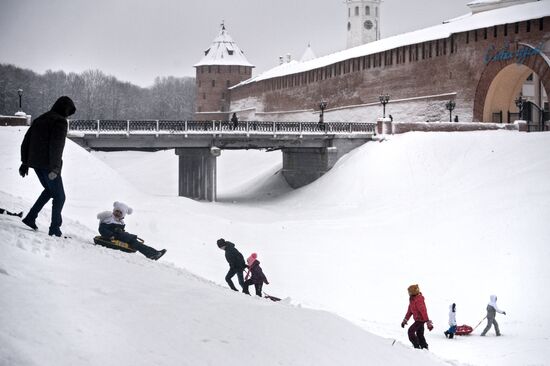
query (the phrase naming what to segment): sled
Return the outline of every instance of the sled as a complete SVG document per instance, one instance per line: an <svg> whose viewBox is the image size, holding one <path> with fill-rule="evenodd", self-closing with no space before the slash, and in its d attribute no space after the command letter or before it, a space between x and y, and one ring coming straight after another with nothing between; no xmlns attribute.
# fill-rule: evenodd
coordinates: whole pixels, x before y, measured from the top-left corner
<svg viewBox="0 0 550 366"><path fill-rule="evenodd" d="M277 297L269 295L264 292L263 295L264 293L264 298L269 299L272 301L276 302L281 301L281 299Z"/></svg>
<svg viewBox="0 0 550 366"><path fill-rule="evenodd" d="M459 336L467 335L471 334L473 330L474 329L470 326L466 325L459 325L461 326L457 326L456 330L455 335L461 335Z"/></svg>
<svg viewBox="0 0 550 366"><path fill-rule="evenodd" d="M131 248L129 244L115 239L112 240L101 236L97 236L92 240L94 240L94 244L103 246L111 249L120 250L124 252L131 253L135 253L136 251L135 249ZM143 242L144 241L138 238L138 240L142 241Z"/></svg>

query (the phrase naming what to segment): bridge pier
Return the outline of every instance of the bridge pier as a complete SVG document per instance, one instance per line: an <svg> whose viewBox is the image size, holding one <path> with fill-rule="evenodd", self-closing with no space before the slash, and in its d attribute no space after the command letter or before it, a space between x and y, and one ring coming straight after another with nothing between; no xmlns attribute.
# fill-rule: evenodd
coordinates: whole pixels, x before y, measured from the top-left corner
<svg viewBox="0 0 550 366"><path fill-rule="evenodd" d="M176 153L179 157L179 179L178 184L179 196L187 197L192 199L209 201L211 202L216 200L216 159L220 154L220 150L216 148L176 148Z"/></svg>
<svg viewBox="0 0 550 366"><path fill-rule="evenodd" d="M293 148L283 149L283 166L282 173L286 181L293 188L299 188L313 182L324 174L334 165L337 153L337 149L332 147L326 148Z"/></svg>
<svg viewBox="0 0 550 366"><path fill-rule="evenodd" d="M331 146L320 148L283 148L283 165L282 174L289 185L293 188L299 188L315 181L331 169L341 157L355 148L365 143L365 140L340 139L331 141Z"/></svg>

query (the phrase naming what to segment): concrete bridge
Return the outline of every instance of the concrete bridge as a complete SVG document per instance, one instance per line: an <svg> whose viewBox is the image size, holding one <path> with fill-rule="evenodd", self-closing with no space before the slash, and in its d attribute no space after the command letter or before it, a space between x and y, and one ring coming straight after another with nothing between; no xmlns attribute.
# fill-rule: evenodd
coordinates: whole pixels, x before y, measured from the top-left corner
<svg viewBox="0 0 550 366"><path fill-rule="evenodd" d="M334 123L245 121L235 124L223 121L173 121L151 120L140 121L120 120L70 120L68 137L86 149L106 151L137 150L149 151L169 149L174 149L179 158L179 195L199 200L216 201L216 159L223 149L254 149L281 150L283 154L283 175L291 187L296 188L306 185L317 179L333 167L337 160L346 153L374 138L376 123L338 122Z"/></svg>

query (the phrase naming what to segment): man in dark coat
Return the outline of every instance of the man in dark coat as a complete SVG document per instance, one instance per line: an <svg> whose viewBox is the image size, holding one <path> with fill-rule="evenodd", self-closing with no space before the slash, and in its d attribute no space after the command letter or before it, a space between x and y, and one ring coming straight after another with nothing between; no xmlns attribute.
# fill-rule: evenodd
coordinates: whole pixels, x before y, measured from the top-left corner
<svg viewBox="0 0 550 366"><path fill-rule="evenodd" d="M235 131L238 127L238 118L236 114L237 113L233 113L232 117L231 118L232 126L233 124L233 129L235 129Z"/></svg>
<svg viewBox="0 0 550 366"><path fill-rule="evenodd" d="M235 244L225 240L223 238L216 241L219 248L225 251L225 257L230 267L225 279L231 289L235 291L238 291L233 283L232 278L236 273L239 283L244 293L244 283L243 272L246 267L245 261L243 255L235 248Z"/></svg>
<svg viewBox="0 0 550 366"><path fill-rule="evenodd" d="M67 118L75 113L76 109L72 100L66 96L61 96L54 104L51 110L43 114L34 120L24 137L21 147L21 160L22 164L19 169L19 173L23 177L27 176L29 167L34 169L40 182L44 189L22 222L34 230L38 229L35 221L40 211L49 200L53 198L51 223L48 235L62 236L60 229L62 222L61 212L65 201L64 187L61 176L62 158L68 126Z"/></svg>

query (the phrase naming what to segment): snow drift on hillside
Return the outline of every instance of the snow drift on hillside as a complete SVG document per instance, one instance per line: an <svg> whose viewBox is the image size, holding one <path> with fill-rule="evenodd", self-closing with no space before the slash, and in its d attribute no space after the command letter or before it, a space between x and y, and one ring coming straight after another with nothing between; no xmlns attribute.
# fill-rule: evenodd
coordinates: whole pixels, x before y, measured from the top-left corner
<svg viewBox="0 0 550 366"><path fill-rule="evenodd" d="M336 313L374 333L408 346L406 332L399 327L407 306L406 287L418 282L426 298L429 314L436 328L426 336L432 353L450 362L474 365L526 365L545 364L550 357L550 341L543 326L550 322L550 313L540 309L550 298L544 290L550 281L550 227L547 223L550 211L550 134L494 131L458 133L413 133L388 137L386 141L369 143L342 158L335 167L318 181L295 191L286 191L280 176L280 153L236 152L218 160L221 203L194 202L165 191L157 193L159 177L170 179L178 165L169 151L139 155L132 153L105 154L101 161L67 141L63 176L69 197L64 212L68 220L62 229L84 240L91 237L97 228L96 212L109 209L114 200L127 201L136 210L127 220L128 230L138 232L151 246L168 248L168 253L161 261L192 272L225 287L226 262L214 243L220 236L233 241L244 255L257 252L270 282L265 291L276 296L292 298L292 303ZM0 131L0 152L4 158L0 165L0 191L9 192L17 209L27 209L39 191L36 177L21 178L17 175L19 143L24 132L3 127ZM497 316L504 336L479 338L479 328L469 337L448 340L442 335L447 326L448 304L457 302L457 322L475 325L483 318L489 297L493 292L499 296L499 306L507 312L507 316ZM39 227L47 227L49 215L48 210L38 218ZM134 260L140 257L122 255L123 259ZM419 353L411 352L409 356L416 360ZM78 234L85 227L89 234Z"/></svg>
<svg viewBox="0 0 550 366"><path fill-rule="evenodd" d="M411 363L411 350L370 334L342 319L325 312L301 309L282 302L277 303L232 292L171 265L150 261L137 255L130 255L91 245L89 239L94 233L69 219L66 225L71 227L71 239L54 238L26 229L18 218L0 214L0 235L3 239L0 263L0 365L68 365L191 365L333 365L337 364L356 365L371 363L389 365L438 365L442 363L429 353L418 352ZM1 202L18 210L29 203L0 192Z"/></svg>

